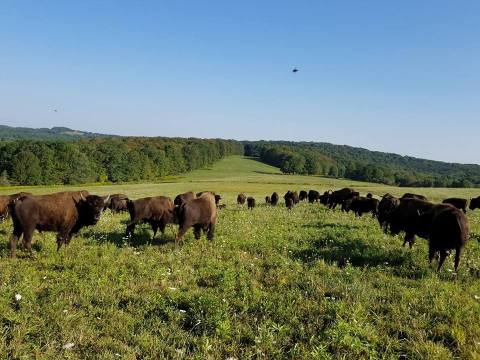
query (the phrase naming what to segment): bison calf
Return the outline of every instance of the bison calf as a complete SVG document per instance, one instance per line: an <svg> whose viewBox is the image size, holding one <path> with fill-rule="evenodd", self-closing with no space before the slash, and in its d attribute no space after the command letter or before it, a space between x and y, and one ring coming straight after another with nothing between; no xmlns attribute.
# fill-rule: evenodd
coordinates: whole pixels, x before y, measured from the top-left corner
<svg viewBox="0 0 480 360"><path fill-rule="evenodd" d="M275 192L273 192L271 196L271 204L272 206L276 206L278 203L279 199L279 195Z"/></svg>
<svg viewBox="0 0 480 360"><path fill-rule="evenodd" d="M126 234L129 238L133 236L136 225L141 222L145 222L151 225L153 232L153 239L154 239L159 228L163 234L167 224L173 222L171 211L174 207L173 203L169 197L159 196L155 197L150 197L138 199L134 201L128 200L128 208L130 215L130 220L127 224L126 230Z"/></svg>
<svg viewBox="0 0 480 360"><path fill-rule="evenodd" d="M115 194L111 195L110 200L107 206L112 212L117 213L124 211L128 211L127 203L129 199L126 195L122 194Z"/></svg>
<svg viewBox="0 0 480 360"><path fill-rule="evenodd" d="M253 210L255 208L256 202L254 198L252 197L248 197L247 199L247 203L248 209Z"/></svg>
<svg viewBox="0 0 480 360"><path fill-rule="evenodd" d="M245 204L247 198L245 194L242 193L237 196L237 204L241 205Z"/></svg>

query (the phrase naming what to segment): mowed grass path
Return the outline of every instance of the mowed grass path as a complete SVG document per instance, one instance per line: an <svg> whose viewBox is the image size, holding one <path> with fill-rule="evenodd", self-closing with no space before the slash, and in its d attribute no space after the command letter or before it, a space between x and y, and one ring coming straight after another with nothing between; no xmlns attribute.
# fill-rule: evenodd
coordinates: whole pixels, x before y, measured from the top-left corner
<svg viewBox="0 0 480 360"><path fill-rule="evenodd" d="M276 169L250 159L231 157L212 166L164 183L105 186L69 187L104 194L122 192L133 198L155 195L173 196L184 191L212 190L222 195L227 208L219 212L215 241L194 240L190 231L183 245L176 248L173 241L176 228L170 224L165 234L151 242L151 231L147 225L137 228L135 239L129 243L124 238L126 214L114 215L107 211L97 226L86 228L57 254L54 233L34 234L36 256L30 258L21 252L16 260L8 259L8 238L11 232L10 220L0 225L0 358L77 358L81 359L232 358L343 358L353 359L370 358L479 358L480 349L480 211L468 213L472 234L462 260L458 277L452 273L452 258L448 259L439 274L427 264L427 243L420 238L412 251L401 247L401 238L384 235L375 220L367 216L356 220L353 215L325 209L322 205L301 204L289 212L282 204L276 208L263 205L263 198L275 191L283 194L288 189L316 189L320 191L348 186L379 195L388 192L399 196L406 191L423 193L433 200L454 196L471 197L480 193L474 189L403 189L365 183L316 177L283 175ZM255 196L259 205L253 212L234 204L239 191ZM38 187L20 189L42 194L67 188ZM13 193L21 188L8 188L0 193ZM23 296L19 302L14 301L15 293Z"/></svg>

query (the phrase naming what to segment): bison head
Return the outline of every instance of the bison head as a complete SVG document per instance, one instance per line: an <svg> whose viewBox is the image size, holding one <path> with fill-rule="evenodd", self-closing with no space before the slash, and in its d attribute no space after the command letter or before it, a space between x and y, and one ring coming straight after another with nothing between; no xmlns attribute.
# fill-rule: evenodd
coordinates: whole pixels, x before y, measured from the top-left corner
<svg viewBox="0 0 480 360"><path fill-rule="evenodd" d="M102 197L95 195L89 195L85 198L82 193L80 200L76 201L76 206L78 210L79 214L79 219L83 225L94 225L98 222L103 211L108 204L111 196Z"/></svg>
<svg viewBox="0 0 480 360"><path fill-rule="evenodd" d="M472 198L470 202L469 208L471 209L469 210L474 210L478 208L480 208L480 197L476 197L478 198Z"/></svg>

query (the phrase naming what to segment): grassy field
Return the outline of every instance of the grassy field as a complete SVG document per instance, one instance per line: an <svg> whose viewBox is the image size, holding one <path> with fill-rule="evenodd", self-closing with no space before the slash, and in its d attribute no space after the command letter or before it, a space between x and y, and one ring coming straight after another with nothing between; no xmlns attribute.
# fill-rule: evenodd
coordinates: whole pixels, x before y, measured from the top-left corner
<svg viewBox="0 0 480 360"><path fill-rule="evenodd" d="M282 194L288 189L323 190L351 186L362 192L402 194L407 190L380 185L316 177L283 175L276 169L250 159L230 157L213 166L164 183L105 186L68 187L103 194L123 192L132 198L154 195L174 195L189 190L211 190L223 195L227 209L219 211L215 241L195 241L190 231L183 245L176 248L173 241L176 230L171 224L164 235L151 242L149 226L137 227L135 241L128 243L124 237L126 214L114 215L107 211L97 226L85 229L57 254L54 233L35 233L35 258L28 258L21 250L17 260L8 259L8 238L11 232L10 220L0 224L0 358L156 359L161 358L235 359L254 358L334 359L397 358L419 359L480 358L480 211L468 213L472 235L464 253L457 276L452 272L453 259L449 257L439 274L428 264L426 241L419 240L413 250L401 247L401 238L384 235L375 220L367 216L356 220L352 214L328 210L320 205L301 204L289 212L284 206L270 207L263 205L263 198L275 191ZM427 195L432 201L452 196L470 197L480 195L480 189L407 189ZM255 196L259 205L253 212L234 204L239 191ZM66 188L38 187L20 189L42 194ZM0 193L13 193L21 188L2 188ZM14 301L15 293L22 296L21 301Z"/></svg>

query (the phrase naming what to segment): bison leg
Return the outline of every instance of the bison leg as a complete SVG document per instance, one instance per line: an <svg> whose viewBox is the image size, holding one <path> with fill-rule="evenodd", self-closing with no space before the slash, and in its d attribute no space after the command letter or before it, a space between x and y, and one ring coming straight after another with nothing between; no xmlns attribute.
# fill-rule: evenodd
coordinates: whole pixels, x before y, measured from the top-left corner
<svg viewBox="0 0 480 360"><path fill-rule="evenodd" d="M129 237L133 237L134 232L136 224L136 222L130 222L127 224L126 231L126 236Z"/></svg>
<svg viewBox="0 0 480 360"><path fill-rule="evenodd" d="M22 235L23 231L20 229L14 229L10 239L10 254L11 258L15 258L16 256L16 248L18 240Z"/></svg>
<svg viewBox="0 0 480 360"><path fill-rule="evenodd" d="M433 260L434 259L436 254L436 250L431 246L429 248L429 263L431 264Z"/></svg>
<svg viewBox="0 0 480 360"><path fill-rule="evenodd" d="M153 232L152 242L155 238L156 234L158 230L158 223L154 222L152 222L151 225Z"/></svg>
<svg viewBox="0 0 480 360"><path fill-rule="evenodd" d="M32 245L33 229L27 229L24 231L23 238L23 244L26 249L31 256L32 252Z"/></svg>
<svg viewBox="0 0 480 360"><path fill-rule="evenodd" d="M439 271L445 260L447 256L447 254L446 250L442 249L441 251L440 249L440 257L438 265L437 271Z"/></svg>
<svg viewBox="0 0 480 360"><path fill-rule="evenodd" d="M460 248L456 248L455 258L454 269L456 273L458 268L458 267L460 259L460 257L462 249Z"/></svg>
<svg viewBox="0 0 480 360"><path fill-rule="evenodd" d="M180 241L183 242L183 238L188 229L188 227L181 227L180 226L179 231L175 239L175 243L180 242Z"/></svg>
<svg viewBox="0 0 480 360"><path fill-rule="evenodd" d="M213 240L214 236L215 226L215 224L211 223L210 224L208 228L207 235L207 239L209 240Z"/></svg>
<svg viewBox="0 0 480 360"><path fill-rule="evenodd" d="M407 242L408 242L410 250L412 248L415 242L415 235L410 233L406 233L405 235L404 242L402 246L405 246Z"/></svg>
<svg viewBox="0 0 480 360"><path fill-rule="evenodd" d="M199 240L201 236L201 234L202 226L197 224L198 225L194 225L194 235L196 240Z"/></svg>

